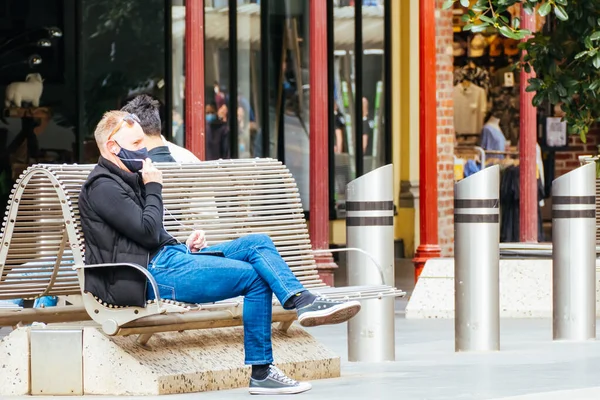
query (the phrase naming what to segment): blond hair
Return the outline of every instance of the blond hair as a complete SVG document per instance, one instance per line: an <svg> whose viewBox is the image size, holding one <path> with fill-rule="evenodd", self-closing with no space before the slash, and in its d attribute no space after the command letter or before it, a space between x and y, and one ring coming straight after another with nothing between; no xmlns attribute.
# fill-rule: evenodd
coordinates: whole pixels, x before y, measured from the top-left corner
<svg viewBox="0 0 600 400"><path fill-rule="evenodd" d="M107 141L108 137L115 128L123 118L129 115L127 112L115 110L112 110L105 113L102 118L97 125L94 134L95 139L98 146L103 145Z"/></svg>

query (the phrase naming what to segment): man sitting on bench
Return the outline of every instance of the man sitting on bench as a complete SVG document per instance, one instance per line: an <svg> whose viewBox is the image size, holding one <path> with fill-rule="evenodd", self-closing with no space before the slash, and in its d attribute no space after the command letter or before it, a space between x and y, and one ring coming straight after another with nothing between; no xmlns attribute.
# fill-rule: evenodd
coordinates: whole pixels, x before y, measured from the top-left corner
<svg viewBox="0 0 600 400"><path fill-rule="evenodd" d="M197 230L191 233L185 244L181 244L163 228L162 173L150 162L144 143L144 133L135 115L120 111L111 111L106 113L96 127L95 138L101 154L98 163L83 186L79 198L82 227L86 242L85 259L87 264L116 263L133 263L145 266L157 281L161 298L193 303L205 303L218 301L243 295L245 299L243 311L245 362L251 365L250 394L270 394L299 393L310 389L312 385L291 380L273 365L271 340L272 298L274 293L285 309L295 309L301 326L313 326L346 322L361 309L358 301L339 302L316 296L304 288L284 261L267 235L256 234L208 247L203 231ZM86 270L85 289L109 304L128 306L144 306L147 300L156 297L139 271L123 266L116 268L98 268Z"/></svg>

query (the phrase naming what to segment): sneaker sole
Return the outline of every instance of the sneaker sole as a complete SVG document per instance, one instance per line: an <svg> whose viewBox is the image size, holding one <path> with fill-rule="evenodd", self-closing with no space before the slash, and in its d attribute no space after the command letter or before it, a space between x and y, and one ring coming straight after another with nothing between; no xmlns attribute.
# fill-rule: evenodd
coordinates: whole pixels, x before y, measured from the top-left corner
<svg viewBox="0 0 600 400"><path fill-rule="evenodd" d="M315 311L301 315L298 319L301 326L306 327L311 327L323 325L339 324L347 321L356 315L360 311L361 307L360 303L357 301L350 301L331 308L320 311Z"/></svg>
<svg viewBox="0 0 600 400"><path fill-rule="evenodd" d="M296 394L305 392L311 389L313 387L309 384L303 385L293 387L271 388L263 388L259 387L249 388L249 393L252 395L266 395L289 394Z"/></svg>

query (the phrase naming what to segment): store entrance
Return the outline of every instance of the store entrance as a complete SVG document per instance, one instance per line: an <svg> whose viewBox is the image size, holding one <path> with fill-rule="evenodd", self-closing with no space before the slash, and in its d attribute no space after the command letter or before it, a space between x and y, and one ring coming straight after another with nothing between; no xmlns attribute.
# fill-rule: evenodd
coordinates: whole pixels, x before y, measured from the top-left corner
<svg viewBox="0 0 600 400"><path fill-rule="evenodd" d="M460 180L490 165L498 164L501 168L500 201L501 216L500 227L501 231L500 238L501 242L516 242L520 241L519 228L519 203L520 195L519 176L520 102L520 74L515 65L520 59L519 41L504 37L492 29L478 32L463 31L465 22L461 15L464 9L457 6L454 10L454 40L453 44L454 66L454 123L456 136L455 149L455 179ZM541 211L545 206L544 200L548 197L546 181L548 178L542 158L542 150L538 143L536 160L538 183L538 241L543 242L550 239L544 231L544 217L549 215ZM510 7L503 16L508 21L521 16L519 7ZM541 132L537 132L537 136L541 138Z"/></svg>

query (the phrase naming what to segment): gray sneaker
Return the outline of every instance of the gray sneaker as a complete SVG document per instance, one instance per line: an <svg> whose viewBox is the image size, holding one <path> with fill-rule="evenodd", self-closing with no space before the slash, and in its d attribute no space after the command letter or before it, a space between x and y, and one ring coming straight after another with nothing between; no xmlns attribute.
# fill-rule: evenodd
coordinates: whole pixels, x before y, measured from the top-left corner
<svg viewBox="0 0 600 400"><path fill-rule="evenodd" d="M296 381L288 377L280 370L272 364L269 368L268 376L263 380L250 379L249 393L253 395L293 394L301 393L311 389L312 387L310 383Z"/></svg>
<svg viewBox="0 0 600 400"><path fill-rule="evenodd" d="M317 297L313 303L298 310L297 309L299 323L305 327L310 327L322 325L343 323L347 321L356 315L361 310L361 304L357 301L338 301L329 299L322 297Z"/></svg>

